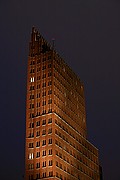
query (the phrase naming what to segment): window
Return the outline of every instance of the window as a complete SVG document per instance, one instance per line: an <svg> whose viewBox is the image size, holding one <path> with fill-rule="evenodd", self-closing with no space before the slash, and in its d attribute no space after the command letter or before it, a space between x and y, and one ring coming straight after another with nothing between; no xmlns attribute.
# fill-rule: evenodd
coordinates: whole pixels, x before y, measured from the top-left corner
<svg viewBox="0 0 120 180"><path fill-rule="evenodd" d="M36 175L36 179L40 179L40 173L39 173L37 174Z"/></svg>
<svg viewBox="0 0 120 180"><path fill-rule="evenodd" d="M40 131L37 131L36 133L36 137L39 136L40 136Z"/></svg>
<svg viewBox="0 0 120 180"><path fill-rule="evenodd" d="M48 154L48 155L52 155L52 149L49 149Z"/></svg>
<svg viewBox="0 0 120 180"><path fill-rule="evenodd" d="M40 89L40 84L38 84L37 87L37 89Z"/></svg>
<svg viewBox="0 0 120 180"><path fill-rule="evenodd" d="M59 177L57 171L56 173L56 177L60 178Z"/></svg>
<svg viewBox="0 0 120 180"><path fill-rule="evenodd" d="M48 144L52 144L52 139L49 139Z"/></svg>
<svg viewBox="0 0 120 180"><path fill-rule="evenodd" d="M62 170L62 164L60 162L60 167Z"/></svg>
<svg viewBox="0 0 120 180"><path fill-rule="evenodd" d="M43 74L42 79L46 78L46 74Z"/></svg>
<svg viewBox="0 0 120 180"><path fill-rule="evenodd" d="M49 108L48 113L52 113L52 109L50 109Z"/></svg>
<svg viewBox="0 0 120 180"><path fill-rule="evenodd" d="M33 159L34 158L34 154L32 153L31 152L28 156L28 159Z"/></svg>
<svg viewBox="0 0 120 180"><path fill-rule="evenodd" d="M46 130L44 128L42 131L42 135L46 135Z"/></svg>
<svg viewBox="0 0 120 180"><path fill-rule="evenodd" d="M37 107L40 107L40 102L38 103L37 101Z"/></svg>
<svg viewBox="0 0 120 180"><path fill-rule="evenodd" d="M42 121L42 125L45 125L46 124L46 120L45 119Z"/></svg>
<svg viewBox="0 0 120 180"><path fill-rule="evenodd" d="M60 179L62 180L63 179L61 173L60 175Z"/></svg>
<svg viewBox="0 0 120 180"><path fill-rule="evenodd" d="M50 64L48 64L48 68L51 68L53 66Z"/></svg>
<svg viewBox="0 0 120 180"><path fill-rule="evenodd" d="M49 99L48 102L48 104L51 104L52 103L52 99Z"/></svg>
<svg viewBox="0 0 120 180"><path fill-rule="evenodd" d="M40 121L37 121L36 123L36 127L39 126L40 126Z"/></svg>
<svg viewBox="0 0 120 180"><path fill-rule="evenodd" d="M46 91L44 91L42 95L42 96L46 96Z"/></svg>
<svg viewBox="0 0 120 180"><path fill-rule="evenodd" d="M30 127L29 125L30 128L34 128L34 123L30 123Z"/></svg>
<svg viewBox="0 0 120 180"><path fill-rule="evenodd" d="M42 62L46 61L46 58L44 58L43 57Z"/></svg>
<svg viewBox="0 0 120 180"><path fill-rule="evenodd" d="M49 81L48 84L48 86L52 85L52 81Z"/></svg>
<svg viewBox="0 0 120 180"><path fill-rule="evenodd" d="M42 142L42 146L46 145L46 140L43 140Z"/></svg>
<svg viewBox="0 0 120 180"><path fill-rule="evenodd" d="M39 147L40 145L40 141L37 141L36 143L36 147Z"/></svg>
<svg viewBox="0 0 120 180"><path fill-rule="evenodd" d="M40 59L38 59L37 62L37 64L40 63Z"/></svg>
<svg viewBox="0 0 120 180"><path fill-rule="evenodd" d="M43 110L42 114L46 114L46 110Z"/></svg>
<svg viewBox="0 0 120 180"><path fill-rule="evenodd" d="M48 120L48 124L52 123L52 118L51 118L49 119Z"/></svg>
<svg viewBox="0 0 120 180"><path fill-rule="evenodd" d="M43 161L42 167L46 167L46 161Z"/></svg>
<svg viewBox="0 0 120 180"><path fill-rule="evenodd" d="M42 156L46 156L46 150L43 150L42 155Z"/></svg>
<svg viewBox="0 0 120 180"><path fill-rule="evenodd" d="M34 99L34 95L30 95L30 99Z"/></svg>
<svg viewBox="0 0 120 180"><path fill-rule="evenodd" d="M37 163L36 166L36 168L40 168L40 163Z"/></svg>
<svg viewBox="0 0 120 180"><path fill-rule="evenodd" d="M29 164L28 167L28 169L34 169L34 164Z"/></svg>
<svg viewBox="0 0 120 180"><path fill-rule="evenodd" d="M33 108L34 108L34 104L30 104L30 109Z"/></svg>
<svg viewBox="0 0 120 180"><path fill-rule="evenodd" d="M29 143L29 148L33 148L33 143Z"/></svg>
<svg viewBox="0 0 120 180"><path fill-rule="evenodd" d="M52 90L49 90L48 93L48 95L52 94Z"/></svg>
<svg viewBox="0 0 120 180"><path fill-rule="evenodd" d="M34 77L31 77L30 80L30 82L34 82Z"/></svg>
<svg viewBox="0 0 120 180"><path fill-rule="evenodd" d="M52 132L52 128L49 128L48 130L48 134L51 134Z"/></svg>
<svg viewBox="0 0 120 180"><path fill-rule="evenodd" d="M56 160L56 165L58 168L58 162Z"/></svg>
<svg viewBox="0 0 120 180"><path fill-rule="evenodd" d="M48 77L52 76L52 72L49 72L48 75Z"/></svg>
<svg viewBox="0 0 120 180"><path fill-rule="evenodd" d="M40 76L37 76L37 80L40 80Z"/></svg>
<svg viewBox="0 0 120 180"><path fill-rule="evenodd" d="M42 175L43 179L44 178L46 177L46 173L45 171Z"/></svg>
<svg viewBox="0 0 120 180"><path fill-rule="evenodd" d="M53 171L49 172L49 177L52 177L53 175Z"/></svg>
<svg viewBox="0 0 120 180"><path fill-rule="evenodd" d="M46 83L45 81L42 85L42 87L46 87Z"/></svg>
<svg viewBox="0 0 120 180"><path fill-rule="evenodd" d="M38 67L37 70L38 73L40 71L40 67Z"/></svg>
<svg viewBox="0 0 120 180"><path fill-rule="evenodd" d="M38 99L40 97L40 93L38 93L37 96Z"/></svg>
<svg viewBox="0 0 120 180"><path fill-rule="evenodd" d="M45 70L46 68L46 66L44 66L43 65L42 70Z"/></svg>
<svg viewBox="0 0 120 180"><path fill-rule="evenodd" d="M53 161L51 160L49 160L49 166L52 166L53 165Z"/></svg>
<svg viewBox="0 0 120 180"><path fill-rule="evenodd" d="M42 104L42 106L46 105L46 101L43 101Z"/></svg>
<svg viewBox="0 0 120 180"><path fill-rule="evenodd" d="M40 152L37 152L36 157L36 158L40 157Z"/></svg>
<svg viewBox="0 0 120 180"><path fill-rule="evenodd" d="M48 60L51 59L51 56L48 56Z"/></svg>

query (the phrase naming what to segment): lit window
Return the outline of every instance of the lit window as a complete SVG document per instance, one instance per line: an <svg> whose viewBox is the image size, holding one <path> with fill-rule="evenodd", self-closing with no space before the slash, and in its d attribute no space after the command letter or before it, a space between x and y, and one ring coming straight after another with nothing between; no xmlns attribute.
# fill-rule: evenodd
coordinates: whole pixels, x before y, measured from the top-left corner
<svg viewBox="0 0 120 180"><path fill-rule="evenodd" d="M33 153L30 153L28 157L28 159L33 159L34 157Z"/></svg>
<svg viewBox="0 0 120 180"><path fill-rule="evenodd" d="M34 77L31 77L30 80L30 82L34 82Z"/></svg>

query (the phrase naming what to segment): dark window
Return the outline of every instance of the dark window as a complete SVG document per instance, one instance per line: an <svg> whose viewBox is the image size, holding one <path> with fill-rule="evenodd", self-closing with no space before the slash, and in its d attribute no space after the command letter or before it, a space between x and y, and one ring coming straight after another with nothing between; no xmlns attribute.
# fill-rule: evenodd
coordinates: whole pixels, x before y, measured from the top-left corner
<svg viewBox="0 0 120 180"><path fill-rule="evenodd" d="M52 118L51 118L49 119L48 120L48 124L52 123Z"/></svg>
<svg viewBox="0 0 120 180"><path fill-rule="evenodd" d="M36 147L39 147L40 145L40 141L36 142Z"/></svg>
<svg viewBox="0 0 120 180"><path fill-rule="evenodd" d="M48 95L52 94L52 90L49 90L48 93Z"/></svg>
<svg viewBox="0 0 120 180"><path fill-rule="evenodd" d="M40 121L37 121L36 124L36 126L40 126Z"/></svg>
<svg viewBox="0 0 120 180"><path fill-rule="evenodd" d="M46 140L43 140L42 142L42 146L46 145Z"/></svg>
<svg viewBox="0 0 120 180"><path fill-rule="evenodd" d="M49 160L49 166L52 166L53 165L53 161L51 160Z"/></svg>
<svg viewBox="0 0 120 180"><path fill-rule="evenodd" d="M40 157L40 152L37 152L36 157Z"/></svg>
<svg viewBox="0 0 120 180"><path fill-rule="evenodd" d="M39 136L40 136L40 131L37 131L36 133L36 137Z"/></svg>
<svg viewBox="0 0 120 180"><path fill-rule="evenodd" d="M42 85L42 87L46 87L46 83L45 81Z"/></svg>
<svg viewBox="0 0 120 180"><path fill-rule="evenodd" d="M42 135L46 135L46 130L44 128L42 131Z"/></svg>
<svg viewBox="0 0 120 180"><path fill-rule="evenodd" d="M48 130L48 134L51 134L52 132L52 128L49 128Z"/></svg>
<svg viewBox="0 0 120 180"><path fill-rule="evenodd" d="M52 103L52 99L49 99L48 102L48 104L51 104Z"/></svg>
<svg viewBox="0 0 120 180"><path fill-rule="evenodd" d="M48 155L52 155L52 149L49 149L48 154Z"/></svg>
<svg viewBox="0 0 120 180"><path fill-rule="evenodd" d="M51 68L53 66L50 64L48 64L48 68Z"/></svg>
<svg viewBox="0 0 120 180"><path fill-rule="evenodd" d="M52 177L53 176L53 172L51 172L53 171L49 172L49 177Z"/></svg>
<svg viewBox="0 0 120 180"><path fill-rule="evenodd" d="M48 144L52 144L52 139L49 139Z"/></svg>
<svg viewBox="0 0 120 180"><path fill-rule="evenodd" d="M40 168L40 163L37 163L36 166L36 168Z"/></svg>
<svg viewBox="0 0 120 180"><path fill-rule="evenodd" d="M52 72L48 72L48 77L52 76Z"/></svg>
<svg viewBox="0 0 120 180"><path fill-rule="evenodd" d="M52 81L49 81L48 84L48 86L52 85Z"/></svg>
<svg viewBox="0 0 120 180"><path fill-rule="evenodd" d="M46 124L46 120L45 118L42 122L42 125L45 125Z"/></svg>
<svg viewBox="0 0 120 180"><path fill-rule="evenodd" d="M46 150L43 150L42 155L42 156L46 156Z"/></svg>
<svg viewBox="0 0 120 180"><path fill-rule="evenodd" d="M42 175L43 179L44 178L46 177L46 173L45 171Z"/></svg>
<svg viewBox="0 0 120 180"><path fill-rule="evenodd" d="M43 161L42 167L46 167L46 161Z"/></svg>
<svg viewBox="0 0 120 180"><path fill-rule="evenodd" d="M44 66L43 65L42 70L45 70L46 68L46 66Z"/></svg>

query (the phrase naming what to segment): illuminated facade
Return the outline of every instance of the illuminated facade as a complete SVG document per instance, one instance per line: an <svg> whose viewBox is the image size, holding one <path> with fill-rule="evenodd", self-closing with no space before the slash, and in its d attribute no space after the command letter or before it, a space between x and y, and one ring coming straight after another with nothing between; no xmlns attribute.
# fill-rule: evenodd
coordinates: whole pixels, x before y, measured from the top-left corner
<svg viewBox="0 0 120 180"><path fill-rule="evenodd" d="M53 48L38 32L35 28L32 29L31 40L29 46L28 68L27 81L26 123L26 142L25 165L25 180L42 179L50 180L51 179L56 180L60 179L65 180L100 180L99 171L98 149L94 146L87 140L86 119L84 89L83 85L80 80Z"/></svg>

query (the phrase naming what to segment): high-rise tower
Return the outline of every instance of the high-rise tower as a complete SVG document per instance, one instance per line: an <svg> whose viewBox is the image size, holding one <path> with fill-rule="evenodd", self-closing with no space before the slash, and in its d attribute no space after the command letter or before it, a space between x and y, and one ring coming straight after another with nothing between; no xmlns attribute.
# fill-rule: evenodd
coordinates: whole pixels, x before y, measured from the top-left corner
<svg viewBox="0 0 120 180"><path fill-rule="evenodd" d="M60 179L65 180L100 180L99 171L98 149L90 143L87 139L86 120L85 103L84 92L84 88L82 83L78 77L69 67L53 48L38 32L35 28L32 29L31 40L29 46L28 68L27 77L27 91L26 114L26 135L25 172L25 180L42 179L50 180L51 179L56 180Z"/></svg>

